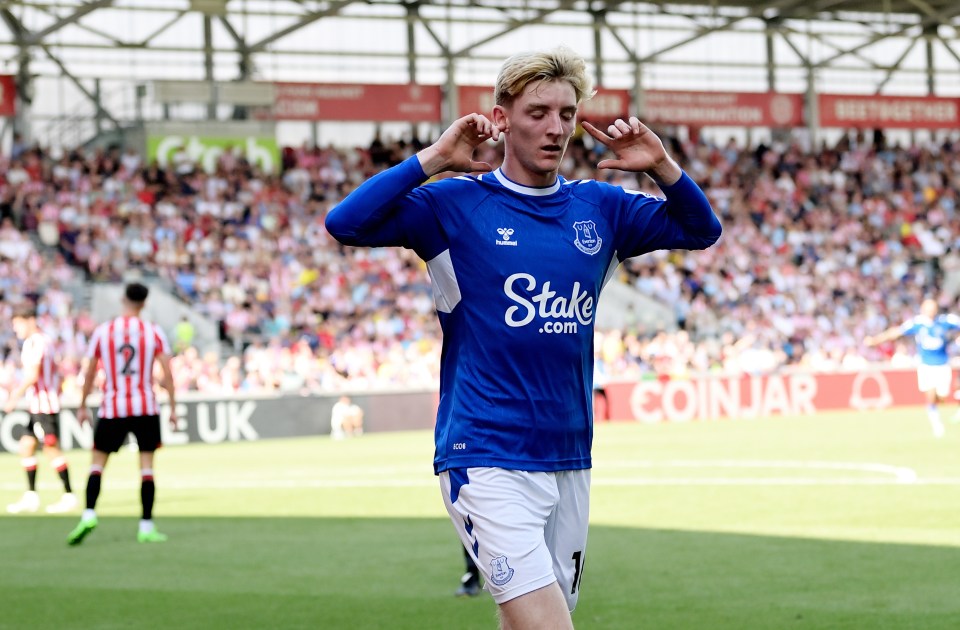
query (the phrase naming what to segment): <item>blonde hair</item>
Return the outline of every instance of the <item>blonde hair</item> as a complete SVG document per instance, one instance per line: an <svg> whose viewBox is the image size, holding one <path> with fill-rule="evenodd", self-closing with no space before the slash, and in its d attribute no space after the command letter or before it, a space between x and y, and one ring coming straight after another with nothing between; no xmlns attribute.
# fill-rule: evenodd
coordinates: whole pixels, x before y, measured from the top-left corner
<svg viewBox="0 0 960 630"><path fill-rule="evenodd" d="M521 53L512 56L506 60L500 70L495 88L494 96L496 105L505 105L521 94L530 83L537 81L567 81L574 88L578 104L594 95L592 80L587 76L585 60L571 49L562 46L546 51Z"/></svg>

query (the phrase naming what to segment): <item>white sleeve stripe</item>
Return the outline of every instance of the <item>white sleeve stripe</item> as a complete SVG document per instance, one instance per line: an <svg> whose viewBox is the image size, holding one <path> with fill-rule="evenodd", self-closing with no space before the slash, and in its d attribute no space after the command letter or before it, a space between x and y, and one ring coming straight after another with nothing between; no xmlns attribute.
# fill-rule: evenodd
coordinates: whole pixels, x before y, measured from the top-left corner
<svg viewBox="0 0 960 630"><path fill-rule="evenodd" d="M427 262L427 268L432 281L435 305L438 312L451 313L461 300L461 294L449 249Z"/></svg>
<svg viewBox="0 0 960 630"><path fill-rule="evenodd" d="M614 251L614 254L610 264L606 272L605 276L601 285L601 292L608 282L612 279L614 275L616 270L620 263L616 251Z"/></svg>
<svg viewBox="0 0 960 630"><path fill-rule="evenodd" d="M635 190L623 189L625 193L632 195L641 196L659 201L664 201L667 199L643 191Z"/></svg>

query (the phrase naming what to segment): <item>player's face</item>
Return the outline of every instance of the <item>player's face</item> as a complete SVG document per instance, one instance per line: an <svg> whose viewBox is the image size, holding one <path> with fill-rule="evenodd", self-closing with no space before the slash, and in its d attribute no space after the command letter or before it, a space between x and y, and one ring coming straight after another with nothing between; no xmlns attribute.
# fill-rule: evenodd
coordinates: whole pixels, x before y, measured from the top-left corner
<svg viewBox="0 0 960 630"><path fill-rule="evenodd" d="M22 340L26 338L28 334L28 323L26 318L22 317L14 317L12 321L12 325L17 338Z"/></svg>
<svg viewBox="0 0 960 630"><path fill-rule="evenodd" d="M577 102L574 88L566 81L535 81L524 89L523 93L505 106L497 106L494 111L495 120L505 136L505 148L504 171L507 176L518 183L531 186L545 186L554 183L567 144L576 127Z"/></svg>
<svg viewBox="0 0 960 630"><path fill-rule="evenodd" d="M935 318L938 314L939 308L936 301L928 299L923 301L921 305L921 314L931 319Z"/></svg>

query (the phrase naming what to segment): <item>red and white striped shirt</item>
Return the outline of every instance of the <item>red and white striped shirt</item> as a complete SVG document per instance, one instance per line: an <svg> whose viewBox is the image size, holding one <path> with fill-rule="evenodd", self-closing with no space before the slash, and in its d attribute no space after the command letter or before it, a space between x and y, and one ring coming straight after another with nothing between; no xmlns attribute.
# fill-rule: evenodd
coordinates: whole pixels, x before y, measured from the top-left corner
<svg viewBox="0 0 960 630"><path fill-rule="evenodd" d="M60 412L59 390L61 385L52 342L42 333L36 332L25 339L21 352L21 359L24 369L38 366L38 377L36 383L28 389L29 401L29 412L35 414L54 414Z"/></svg>
<svg viewBox="0 0 960 630"><path fill-rule="evenodd" d="M112 418L157 415L159 410L153 388L153 370L154 358L159 354L171 354L170 346L162 330L155 325L135 317L119 317L97 327L91 338L87 352L87 359L100 361L104 370L103 398L99 411L100 418Z"/></svg>

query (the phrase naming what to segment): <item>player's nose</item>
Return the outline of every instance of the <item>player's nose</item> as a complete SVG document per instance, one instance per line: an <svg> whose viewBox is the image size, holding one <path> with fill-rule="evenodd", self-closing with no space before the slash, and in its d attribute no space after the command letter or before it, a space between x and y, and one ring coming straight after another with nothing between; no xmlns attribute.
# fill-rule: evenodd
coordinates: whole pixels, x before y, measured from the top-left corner
<svg viewBox="0 0 960 630"><path fill-rule="evenodd" d="M563 125L561 117L559 113L553 113L547 116L548 121L547 132L550 136L559 136L563 134Z"/></svg>

